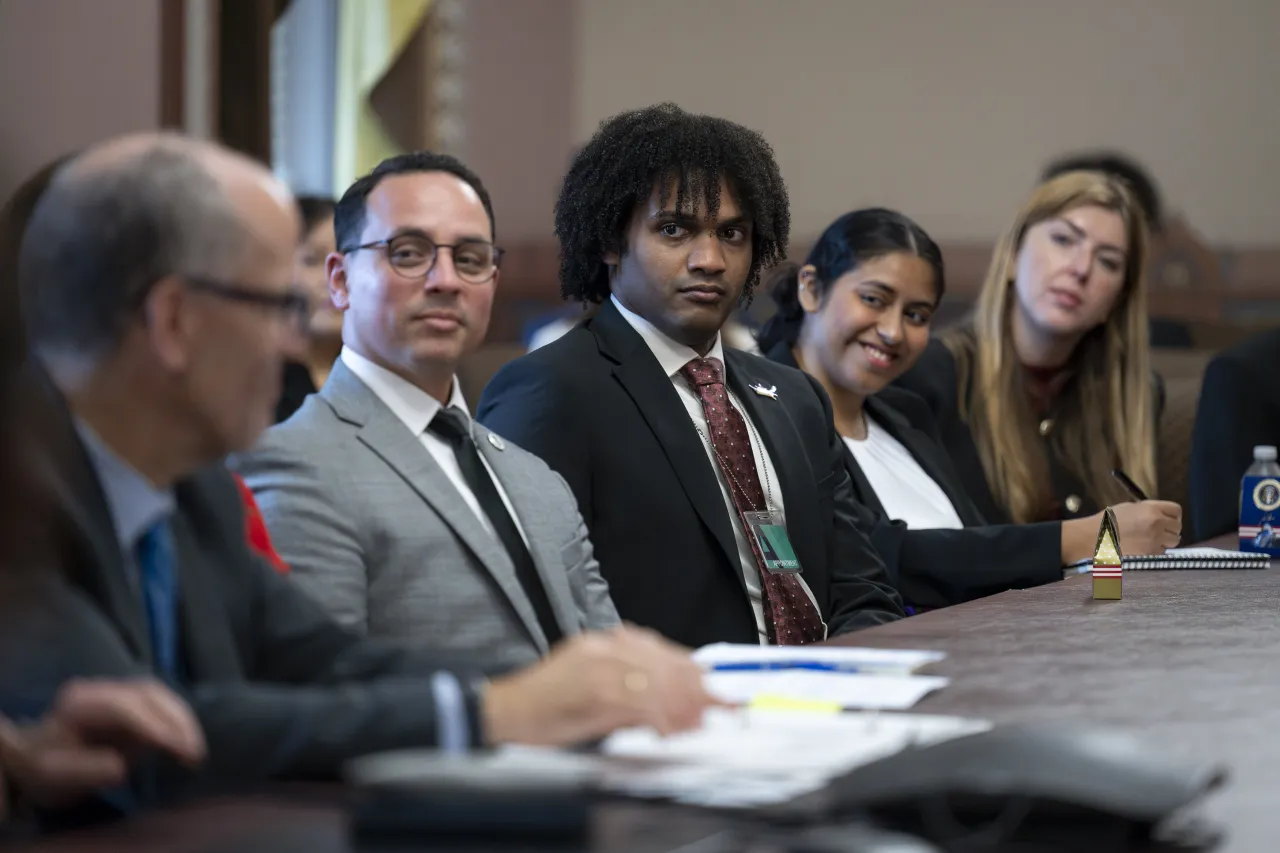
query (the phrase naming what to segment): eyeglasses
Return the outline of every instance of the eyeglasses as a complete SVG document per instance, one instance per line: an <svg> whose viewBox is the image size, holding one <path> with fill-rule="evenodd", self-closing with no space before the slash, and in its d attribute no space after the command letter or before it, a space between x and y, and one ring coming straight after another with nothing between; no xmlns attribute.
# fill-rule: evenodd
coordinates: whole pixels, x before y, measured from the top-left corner
<svg viewBox="0 0 1280 853"><path fill-rule="evenodd" d="M227 300L265 307L283 316L292 324L293 330L305 335L309 329L312 312L311 300L305 292L299 289L292 288L282 293L272 293L240 284L224 282L187 276L183 279L194 289Z"/></svg>
<svg viewBox="0 0 1280 853"><path fill-rule="evenodd" d="M454 244L436 244L424 236L405 234L385 240L371 242L342 250L346 253L362 250L382 249L392 269L406 279L415 280L426 278L434 266L440 249L451 250L454 269L462 280L475 284L482 284L491 280L499 268L503 250L488 242L480 241L465 241Z"/></svg>

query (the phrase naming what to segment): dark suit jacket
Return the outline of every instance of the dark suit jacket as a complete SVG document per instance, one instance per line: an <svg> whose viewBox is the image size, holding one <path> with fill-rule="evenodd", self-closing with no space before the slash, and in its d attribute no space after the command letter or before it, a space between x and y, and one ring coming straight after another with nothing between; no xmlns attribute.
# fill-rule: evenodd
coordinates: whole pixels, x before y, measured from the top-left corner
<svg viewBox="0 0 1280 853"><path fill-rule="evenodd" d="M986 479L980 456L968 424L960 417L960 393L957 383L957 366L953 355L939 339L933 339L914 367L894 384L914 393L924 400L935 420L942 445L953 464L961 489L970 496L981 516L991 523L1006 524L1011 520L1007 508L997 504ZM1044 451L1049 462L1051 492L1060 509L1059 519L1065 520L1093 515L1102 509L1095 497L1089 494L1083 482L1064 466L1055 452L1051 435L1044 440ZM1156 396L1157 419L1163 407L1164 387L1162 379L1153 373L1153 392ZM1073 497L1080 501L1074 511L1067 507Z"/></svg>
<svg viewBox="0 0 1280 853"><path fill-rule="evenodd" d="M172 520L178 564L180 637L186 693L206 733L210 749L209 771L222 778L334 777L348 758L377 750L435 744L437 722L430 675L444 668L456 673L465 691L473 736L479 735L476 698L471 685L481 674L481 666L358 637L336 625L317 604L248 549L241 500L231 475L220 464L188 477L174 487L177 508ZM150 672L152 656L143 607L128 575L103 491L64 405L60 411L60 445L70 450L61 461L57 485L64 524L65 572L50 573L23 598L14 618L0 618L0 647L22 653L0 655L0 713L38 714L65 677Z"/></svg>
<svg viewBox="0 0 1280 853"><path fill-rule="evenodd" d="M283 369L281 396L277 404L274 423L281 423L289 419L302 405L306 397L317 392L309 368L303 362L287 361Z"/></svg>
<svg viewBox="0 0 1280 853"><path fill-rule="evenodd" d="M1255 445L1280 445L1280 382L1274 369L1280 362L1280 330L1273 330L1253 337L1221 353L1211 361L1205 372L1193 437L1190 473L1191 514L1195 540L1203 540L1238 530L1240 480L1252 462Z"/></svg>
<svg viewBox="0 0 1280 853"><path fill-rule="evenodd" d="M486 387L477 417L487 427L541 457L564 477L575 494L619 615L692 647L718 641L758 643L758 633L747 595L732 524L714 469L676 391L645 342L608 301L596 315L555 342L505 366ZM830 404L821 388L804 374L739 351L725 349L727 380L757 429L777 471L789 533L807 582L833 635L902 617L901 601L888 582L882 562L858 528L839 437L834 431ZM778 388L776 400L753 393L749 386L760 383Z"/></svg>
<svg viewBox="0 0 1280 853"><path fill-rule="evenodd" d="M1061 554L1061 522L1020 525L988 525L962 486L936 432L933 416L922 399L907 390L890 386L865 401L866 414L904 446L929 477L935 481L950 500L965 527L959 530L911 530L902 522L889 519L876 492L846 445L843 454L859 510L858 523L886 564L891 579L907 603L919 607L948 606L1014 588L1027 588L1062 579ZM789 346L778 344L766 354L772 361L798 368Z"/></svg>

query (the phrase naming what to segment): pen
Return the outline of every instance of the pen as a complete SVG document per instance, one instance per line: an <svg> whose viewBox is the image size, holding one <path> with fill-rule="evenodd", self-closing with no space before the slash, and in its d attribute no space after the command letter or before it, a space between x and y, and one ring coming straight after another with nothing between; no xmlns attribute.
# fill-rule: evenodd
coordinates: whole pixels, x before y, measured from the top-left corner
<svg viewBox="0 0 1280 853"><path fill-rule="evenodd" d="M1145 501L1149 500L1148 496L1142 490L1126 473L1119 469L1113 469L1111 472L1112 476L1121 483L1130 494L1138 501Z"/></svg>
<svg viewBox="0 0 1280 853"><path fill-rule="evenodd" d="M711 667L711 671L715 672L738 671L766 671L799 670L853 673L865 673L867 669L856 665L815 661L781 661L779 662L748 662L716 664ZM878 669L878 675L901 670L890 669Z"/></svg>

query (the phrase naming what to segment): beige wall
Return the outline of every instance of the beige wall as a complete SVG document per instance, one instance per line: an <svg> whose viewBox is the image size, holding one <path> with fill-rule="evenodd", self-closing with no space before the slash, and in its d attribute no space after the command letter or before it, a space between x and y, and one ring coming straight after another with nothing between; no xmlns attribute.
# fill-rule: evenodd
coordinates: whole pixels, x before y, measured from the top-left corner
<svg viewBox="0 0 1280 853"><path fill-rule="evenodd" d="M467 0L464 65L466 139L463 158L484 180L493 200L500 241L509 245L552 238L552 210L570 154L574 82L573 63L575 12L574 0Z"/></svg>
<svg viewBox="0 0 1280 853"><path fill-rule="evenodd" d="M1280 115L1275 88L1280 82L1280 2L1269 0L1077 0L1068 4L1036 0L579 0L574 138L583 141L603 117L623 109L671 99L692 110L720 114L761 130L773 144L790 187L796 237L810 237L842 211L871 203L893 205L916 217L940 239L990 239L1004 227L1045 160L1066 149L1097 145L1119 146L1142 158L1158 176L1171 207L1182 211L1210 241L1235 244L1280 244Z"/></svg>
<svg viewBox="0 0 1280 853"><path fill-rule="evenodd" d="M158 0L0 0L0 198L6 197L24 177L52 158L107 136L140 128L153 128L159 125L160 13Z"/></svg>

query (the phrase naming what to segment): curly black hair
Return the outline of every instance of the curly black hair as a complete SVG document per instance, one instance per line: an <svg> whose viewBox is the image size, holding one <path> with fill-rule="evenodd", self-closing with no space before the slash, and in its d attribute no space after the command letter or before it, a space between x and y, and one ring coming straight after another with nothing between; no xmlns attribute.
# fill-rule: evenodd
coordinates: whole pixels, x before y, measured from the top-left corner
<svg viewBox="0 0 1280 853"><path fill-rule="evenodd" d="M647 200L657 186L665 195L668 178L677 178L676 207L701 202L710 217L719 215L721 177L725 179L742 211L753 223L753 256L742 299L747 305L763 270L771 267L784 257L790 230L789 198L771 147L759 133L724 119L688 113L673 103L667 103L618 114L602 122L595 135L577 154L565 178L555 209L555 232L561 246L561 293L566 300L600 303L610 294L608 273L602 257L611 248L625 250L625 231L637 205Z"/></svg>

